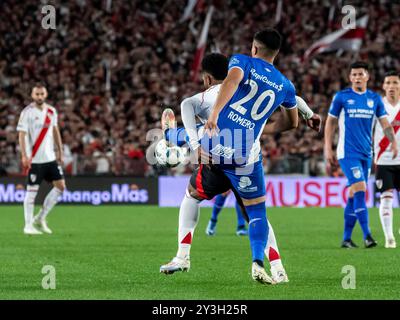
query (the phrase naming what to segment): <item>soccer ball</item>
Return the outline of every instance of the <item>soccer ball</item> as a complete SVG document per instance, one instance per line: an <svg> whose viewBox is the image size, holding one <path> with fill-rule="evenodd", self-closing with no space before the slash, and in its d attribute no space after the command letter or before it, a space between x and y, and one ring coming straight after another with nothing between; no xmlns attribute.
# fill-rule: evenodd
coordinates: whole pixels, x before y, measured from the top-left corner
<svg viewBox="0 0 400 320"><path fill-rule="evenodd" d="M186 153L185 149L177 146L168 146L167 140L163 139L157 143L155 150L155 156L158 163L163 166L171 167L175 167L185 161L186 157Z"/></svg>

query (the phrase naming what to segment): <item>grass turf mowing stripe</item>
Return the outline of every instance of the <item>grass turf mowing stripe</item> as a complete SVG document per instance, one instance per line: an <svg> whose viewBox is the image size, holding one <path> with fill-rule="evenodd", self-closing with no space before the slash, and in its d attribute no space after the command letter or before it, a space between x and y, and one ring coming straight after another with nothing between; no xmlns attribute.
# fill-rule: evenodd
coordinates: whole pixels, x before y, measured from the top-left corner
<svg viewBox="0 0 400 320"><path fill-rule="evenodd" d="M178 213L177 208L160 208L152 206L57 206L49 217L49 226L54 231L54 235L28 236L23 235L23 206L0 206L0 241L1 273L0 299L227 299L399 299L400 275L400 258L397 249L384 249L384 240L377 209L370 209L371 229L379 244L377 248L364 249L359 224L355 229L353 240L361 247L354 250L340 249L343 221L343 211L339 208L267 208L267 214L274 228L280 250L290 281L286 284L274 286L262 286L251 279L250 248L248 238L236 236L236 217L233 209L225 209L220 213L216 236L210 237L204 233L212 209L202 208L199 224L194 235L191 257L191 269L189 273L179 273L169 276L159 273L159 267L170 260L176 254ZM56 290L46 290L42 289L42 267L50 264L56 269ZM342 267L350 264L356 269L356 290L342 289ZM398 226L399 219L395 209L394 226Z"/></svg>

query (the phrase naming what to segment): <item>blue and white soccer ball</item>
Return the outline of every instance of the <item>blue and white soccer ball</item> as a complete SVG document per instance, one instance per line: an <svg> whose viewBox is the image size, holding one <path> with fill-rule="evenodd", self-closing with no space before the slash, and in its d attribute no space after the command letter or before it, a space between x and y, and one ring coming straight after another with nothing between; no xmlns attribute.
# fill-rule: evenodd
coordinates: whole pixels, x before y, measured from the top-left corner
<svg viewBox="0 0 400 320"><path fill-rule="evenodd" d="M184 162L185 161L187 152L185 148L183 148L176 146L168 146L167 140L163 139L157 143L155 150L155 156L158 163L163 166L171 167L175 167Z"/></svg>

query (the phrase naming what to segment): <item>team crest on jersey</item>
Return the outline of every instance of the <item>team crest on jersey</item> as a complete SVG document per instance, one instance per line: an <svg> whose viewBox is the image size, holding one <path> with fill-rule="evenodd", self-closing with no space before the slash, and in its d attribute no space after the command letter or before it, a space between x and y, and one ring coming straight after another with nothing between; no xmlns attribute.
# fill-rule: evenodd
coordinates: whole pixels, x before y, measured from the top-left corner
<svg viewBox="0 0 400 320"><path fill-rule="evenodd" d="M234 64L239 64L240 60L235 57L233 57L230 61L229 66L236 65Z"/></svg>
<svg viewBox="0 0 400 320"><path fill-rule="evenodd" d="M35 182L37 177L36 174L30 174L30 178L31 182L35 183L33 182Z"/></svg>
<svg viewBox="0 0 400 320"><path fill-rule="evenodd" d="M352 170L354 178L358 179L361 178L361 171L357 166L356 168L352 168Z"/></svg>
<svg viewBox="0 0 400 320"><path fill-rule="evenodd" d="M367 104L369 108L373 108L374 104L374 101L372 99L368 99L367 102Z"/></svg>
<svg viewBox="0 0 400 320"><path fill-rule="evenodd" d="M381 189L383 185L383 180L382 179L378 179L377 181L376 179L376 185L378 189Z"/></svg>

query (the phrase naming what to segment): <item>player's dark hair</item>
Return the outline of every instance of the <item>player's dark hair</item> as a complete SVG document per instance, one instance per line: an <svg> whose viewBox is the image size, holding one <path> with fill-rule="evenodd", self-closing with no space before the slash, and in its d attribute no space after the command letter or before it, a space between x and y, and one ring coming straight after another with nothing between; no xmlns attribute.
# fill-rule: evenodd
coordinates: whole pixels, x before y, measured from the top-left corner
<svg viewBox="0 0 400 320"><path fill-rule="evenodd" d="M400 79L400 73L395 70L391 70L391 71L386 72L384 76L384 78L392 76L399 77Z"/></svg>
<svg viewBox="0 0 400 320"><path fill-rule="evenodd" d="M46 87L43 83L39 82L37 83L35 83L33 87L32 86L32 90L34 88L46 88Z"/></svg>
<svg viewBox="0 0 400 320"><path fill-rule="evenodd" d="M228 70L228 66L229 62L228 58L222 54L218 53L210 53L212 54L207 54L202 60L201 64L203 73L204 72L206 72L213 76L216 80L223 80L226 78Z"/></svg>
<svg viewBox="0 0 400 320"><path fill-rule="evenodd" d="M261 44L264 48L260 48L264 50L266 55L272 56L276 54L279 50L281 46L282 40L280 33L276 30L272 28L269 28L256 32L254 36L254 40Z"/></svg>
<svg viewBox="0 0 400 320"><path fill-rule="evenodd" d="M360 68L365 69L368 73L369 71L369 67L368 63L367 63L363 61L355 61L357 62L353 62L350 66L350 73L352 69L358 69Z"/></svg>

